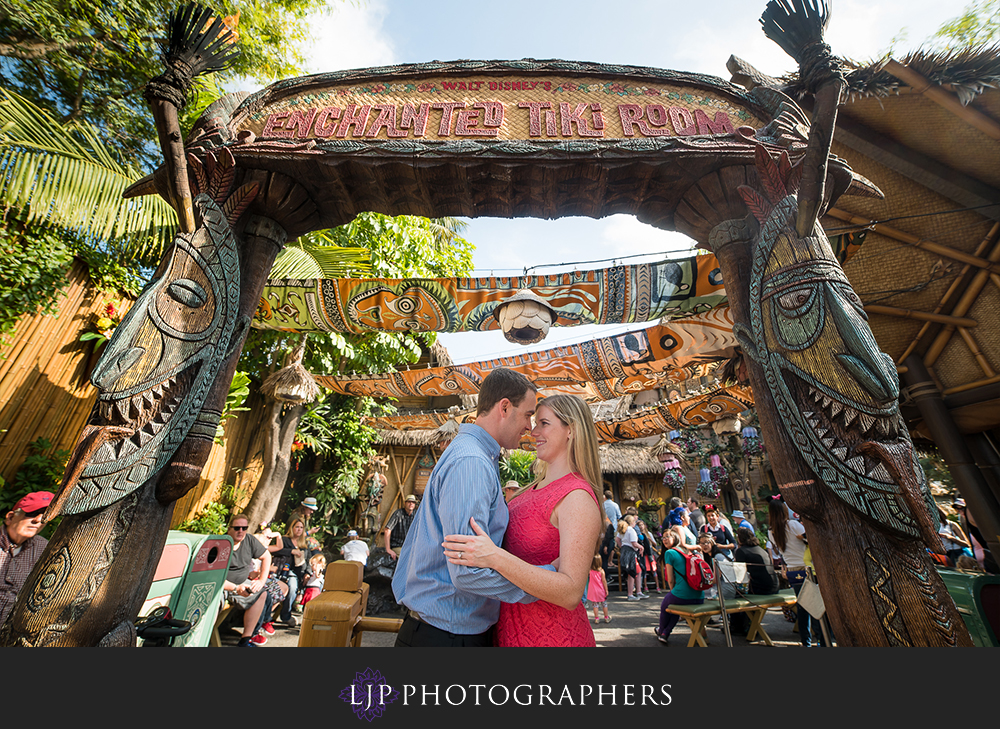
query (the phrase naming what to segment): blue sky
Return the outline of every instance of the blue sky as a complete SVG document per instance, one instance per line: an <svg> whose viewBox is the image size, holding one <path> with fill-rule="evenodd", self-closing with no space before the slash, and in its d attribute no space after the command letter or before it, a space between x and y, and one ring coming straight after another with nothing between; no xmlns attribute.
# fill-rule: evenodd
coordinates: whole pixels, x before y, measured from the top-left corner
<svg viewBox="0 0 1000 729"><path fill-rule="evenodd" d="M502 3L395 0L332 3L332 9L311 19L309 27L317 41L306 49L310 73L435 60L549 58L662 68L715 75L729 80L725 64L732 53L774 77L794 70L795 64L760 30L759 17L767 3L744 0L681 3L671 0L628 0L620 3L583 0L565 4L508 0ZM679 234L657 230L621 214L600 220L569 218L552 221L528 219L509 220L482 218L469 221L465 236L476 245L475 264L477 272L521 272L527 267L681 251L691 247L691 240ZM953 0L833 0L827 39L836 54L858 60L876 59L894 46L898 58L927 40L943 22L959 15L966 3ZM506 341L498 331L442 335L441 340L458 363L527 351ZM630 326L557 328L535 350L617 333ZM550 266L545 272L565 270L574 266ZM612 265L611 260L591 267Z"/></svg>

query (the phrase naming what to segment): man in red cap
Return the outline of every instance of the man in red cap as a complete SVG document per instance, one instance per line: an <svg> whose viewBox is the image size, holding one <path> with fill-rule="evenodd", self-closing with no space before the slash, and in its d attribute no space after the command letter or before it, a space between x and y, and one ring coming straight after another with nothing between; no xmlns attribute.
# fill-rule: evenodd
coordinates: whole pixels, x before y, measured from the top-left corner
<svg viewBox="0 0 1000 729"><path fill-rule="evenodd" d="M4 622L14 605L18 592L22 588L34 565L47 545L47 540L37 535L43 524L42 516L54 496L51 492L40 491L28 494L20 499L5 516L3 529L0 529L0 626Z"/></svg>

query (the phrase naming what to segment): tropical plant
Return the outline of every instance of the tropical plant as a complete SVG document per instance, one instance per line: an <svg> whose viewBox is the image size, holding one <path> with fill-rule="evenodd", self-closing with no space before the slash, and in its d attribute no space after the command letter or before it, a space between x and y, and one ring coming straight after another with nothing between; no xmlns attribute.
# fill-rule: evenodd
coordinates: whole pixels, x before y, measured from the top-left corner
<svg viewBox="0 0 1000 729"><path fill-rule="evenodd" d="M536 453L517 449L508 452L499 460L499 472L501 483L505 483L509 481L517 481L522 487L534 481L533 466L536 459Z"/></svg>
<svg viewBox="0 0 1000 729"><path fill-rule="evenodd" d="M226 534L228 527L228 521L232 513L246 499L246 491L231 484L225 484L220 490L217 501L212 501L206 504L194 517L183 522L176 527L177 530L201 534Z"/></svg>
<svg viewBox="0 0 1000 729"><path fill-rule="evenodd" d="M0 84L50 109L61 121L87 121L107 131L109 144L129 159L135 159L148 168L157 165L158 152L149 143L157 137L142 93L148 80L163 72L159 49L168 14L187 0L120 0L114 3L97 0L3 0L0 4ZM311 25L304 21L308 14L328 5L324 0L214 0L211 4L237 31L240 56L222 79L252 78L267 84L276 78L300 75L304 62L299 49L310 36Z"/></svg>
<svg viewBox="0 0 1000 729"><path fill-rule="evenodd" d="M1000 0L977 0L965 7L961 15L943 23L932 39L932 43L950 51L983 46L1000 41Z"/></svg>
<svg viewBox="0 0 1000 729"><path fill-rule="evenodd" d="M139 169L121 162L105 144L99 131L86 122L59 123L49 112L9 90L0 89L0 204L21 210L27 223L46 223L71 232L97 247L123 245L134 254L137 240L147 241L141 250L147 260L157 257L173 237L176 226L176 215L168 203L156 196L124 200L121 192L142 177Z"/></svg>
<svg viewBox="0 0 1000 729"><path fill-rule="evenodd" d="M242 406L250 393L250 378L245 372L236 371L230 384L222 414L216 431L215 442L221 445L224 444L225 431L224 426L226 421L234 417L240 412L247 412L251 409Z"/></svg>

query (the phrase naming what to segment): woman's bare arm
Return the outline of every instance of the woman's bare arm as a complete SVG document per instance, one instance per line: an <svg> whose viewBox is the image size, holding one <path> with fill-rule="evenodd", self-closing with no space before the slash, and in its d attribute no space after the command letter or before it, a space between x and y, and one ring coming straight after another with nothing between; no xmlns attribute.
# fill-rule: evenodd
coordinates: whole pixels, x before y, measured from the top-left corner
<svg viewBox="0 0 1000 729"><path fill-rule="evenodd" d="M553 511L553 523L559 531L559 546L558 571L553 571L529 564L493 544L489 538L475 523L473 528L479 536L451 535L445 537L445 553L450 562L464 566L492 568L533 597L573 610L580 602L589 576L595 537L601 529L601 520L592 497L582 490L574 490L562 499Z"/></svg>

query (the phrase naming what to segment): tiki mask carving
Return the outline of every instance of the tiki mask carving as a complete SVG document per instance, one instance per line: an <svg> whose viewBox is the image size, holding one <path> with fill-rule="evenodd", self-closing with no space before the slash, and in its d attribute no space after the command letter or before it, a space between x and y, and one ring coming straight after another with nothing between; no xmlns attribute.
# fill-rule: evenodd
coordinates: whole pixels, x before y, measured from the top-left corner
<svg viewBox="0 0 1000 729"><path fill-rule="evenodd" d="M745 351L761 365L784 426L809 467L843 501L897 537L923 539L929 546L937 543L931 497L897 405L899 386L894 361L879 349L861 303L833 253L827 237L818 224L806 238L796 235L797 200L794 194L794 175L784 152L777 165L762 146L757 149L757 168L763 192L742 186L740 192L760 226L750 276L750 326L738 325L735 329Z"/></svg>
<svg viewBox="0 0 1000 729"><path fill-rule="evenodd" d="M177 235L170 260L161 276L150 283L123 320L95 368L91 380L100 392L96 408L75 452L62 489L48 513L48 519L59 513L80 513L112 504L135 490L167 463L189 432L212 439L221 413L202 411L205 398L230 347L237 320L240 280L236 242L222 209L206 194L195 198L195 208L202 222L192 235Z"/></svg>

